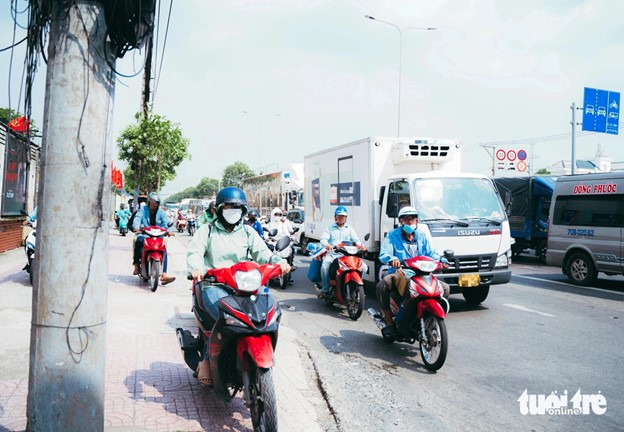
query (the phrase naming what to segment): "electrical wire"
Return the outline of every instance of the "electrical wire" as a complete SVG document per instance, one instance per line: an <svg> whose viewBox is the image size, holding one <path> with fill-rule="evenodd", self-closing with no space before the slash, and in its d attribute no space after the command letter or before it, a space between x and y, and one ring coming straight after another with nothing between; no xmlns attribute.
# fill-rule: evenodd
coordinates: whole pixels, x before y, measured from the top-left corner
<svg viewBox="0 0 624 432"><path fill-rule="evenodd" d="M152 102L152 107L155 100L156 93L158 89L161 74L166 46L168 35L171 16L173 3L173 0L170 0L170 4L167 21L164 40L162 49L162 53L160 57L160 63L155 86L153 93Z"/></svg>

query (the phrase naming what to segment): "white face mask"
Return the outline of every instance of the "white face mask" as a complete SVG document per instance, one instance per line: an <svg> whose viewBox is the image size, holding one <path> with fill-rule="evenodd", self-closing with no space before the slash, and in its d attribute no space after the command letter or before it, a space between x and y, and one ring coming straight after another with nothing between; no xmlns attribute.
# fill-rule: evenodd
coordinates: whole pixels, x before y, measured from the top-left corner
<svg viewBox="0 0 624 432"><path fill-rule="evenodd" d="M224 220L228 223L232 225L236 224L241 220L242 216L242 209L238 208L240 209L224 209L222 213Z"/></svg>

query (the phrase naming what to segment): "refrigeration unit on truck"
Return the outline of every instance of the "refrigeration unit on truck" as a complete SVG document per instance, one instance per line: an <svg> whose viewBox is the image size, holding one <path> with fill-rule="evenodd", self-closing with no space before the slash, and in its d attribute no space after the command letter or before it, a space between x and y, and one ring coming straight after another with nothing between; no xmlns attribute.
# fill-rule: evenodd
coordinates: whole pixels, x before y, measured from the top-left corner
<svg viewBox="0 0 624 432"><path fill-rule="evenodd" d="M484 175L461 173L461 147L458 141L445 139L368 137L357 141L308 155L304 157L305 194L305 217L303 245L318 241L326 228L334 222L334 211L337 206L346 206L349 212L347 223L355 229L367 251L364 257L369 268L365 278L372 283L378 279L380 244L388 233L399 225L398 214L401 207L409 205L416 207L419 212L419 229L429 236L435 249L442 254L444 250L451 249L456 253L450 266L437 276L451 286L451 293L461 293L468 302L478 304L486 299L491 285L507 283L511 277L511 243L509 223L498 194L491 180Z"/></svg>

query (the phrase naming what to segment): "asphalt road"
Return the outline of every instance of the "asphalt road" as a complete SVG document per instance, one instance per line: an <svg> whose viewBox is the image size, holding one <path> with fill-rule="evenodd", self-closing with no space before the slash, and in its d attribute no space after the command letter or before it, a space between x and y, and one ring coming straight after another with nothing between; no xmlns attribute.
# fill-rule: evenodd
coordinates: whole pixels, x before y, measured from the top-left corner
<svg viewBox="0 0 624 432"><path fill-rule="evenodd" d="M352 321L342 308L328 306L316 297L315 287L306 278L309 259L298 254L295 261L299 268L294 274L294 283L285 290L272 288L284 311L284 322L297 332L297 338L310 360L307 368L310 379L316 382L327 409L318 414L326 431L402 431L406 430L433 431L496 431L505 430L558 431L581 430L604 431L624 430L624 379L619 369L624 356L621 349L624 344L624 278L601 276L596 288L581 288L570 285L560 269L545 266L530 256L518 257L512 267L513 275L511 283L492 287L488 298L481 306L469 306L459 294L451 296L451 311L446 320L450 344L446 363L436 374L424 369L417 346L404 343L385 344L375 325L365 314L357 321ZM546 406L547 401L551 408L559 408L559 414L527 414L530 405L535 409ZM367 290L366 307L378 307L370 286Z"/></svg>

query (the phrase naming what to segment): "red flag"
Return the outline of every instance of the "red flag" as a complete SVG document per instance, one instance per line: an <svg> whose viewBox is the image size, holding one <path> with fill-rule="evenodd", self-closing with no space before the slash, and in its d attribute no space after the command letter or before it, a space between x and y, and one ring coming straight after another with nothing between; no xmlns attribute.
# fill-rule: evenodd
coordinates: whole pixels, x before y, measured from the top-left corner
<svg viewBox="0 0 624 432"><path fill-rule="evenodd" d="M22 117L15 118L9 122L8 127L16 132L21 133L26 133L28 130L29 122L30 121L25 118L25 116L20 116Z"/></svg>

